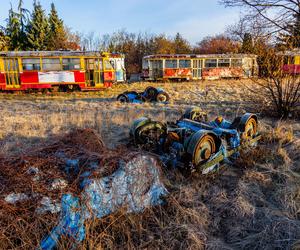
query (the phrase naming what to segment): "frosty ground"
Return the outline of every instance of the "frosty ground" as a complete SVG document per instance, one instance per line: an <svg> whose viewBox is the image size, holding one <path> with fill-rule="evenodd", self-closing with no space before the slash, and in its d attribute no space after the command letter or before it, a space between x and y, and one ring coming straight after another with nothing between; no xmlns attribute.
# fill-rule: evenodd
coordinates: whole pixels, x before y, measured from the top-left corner
<svg viewBox="0 0 300 250"><path fill-rule="evenodd" d="M208 248L213 249L275 249L288 249L300 247L300 133L299 121L280 121L263 115L261 104L256 98L260 90L250 80L240 81L222 81L191 83L139 83L128 85L118 85L102 92L90 93L30 94L0 94L0 153L4 155L18 155L31 149L43 141L51 140L53 136L63 134L75 128L92 128L99 134L107 146L111 148L127 143L129 130L132 121L141 116L148 116L159 121L175 121L189 106L198 106L208 113L210 120L221 114L231 120L237 115L247 112L258 112L263 140L257 149L244 153L239 161L233 166L225 168L220 174L208 177L196 176L186 178L176 171L164 170L165 181L170 193L166 205L152 209L138 215L114 215L92 226L83 247L136 248L149 248L196 249ZM163 87L170 94L171 100L169 104L123 104L116 102L116 96L127 89L141 91L151 85Z"/></svg>

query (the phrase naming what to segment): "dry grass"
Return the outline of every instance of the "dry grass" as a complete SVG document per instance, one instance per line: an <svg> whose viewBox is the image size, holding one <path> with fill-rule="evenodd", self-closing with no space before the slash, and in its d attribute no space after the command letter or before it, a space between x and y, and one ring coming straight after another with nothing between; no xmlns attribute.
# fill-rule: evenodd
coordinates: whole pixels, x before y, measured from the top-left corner
<svg viewBox="0 0 300 250"><path fill-rule="evenodd" d="M279 122L268 119L261 119L262 143L258 148L243 153L235 165L224 169L216 175L205 177L196 175L188 178L173 170L165 170L165 181L170 194L164 206L149 209L142 214L126 214L121 211L102 220L88 221L87 238L79 248L86 249L207 249L300 249L300 126L298 121ZM70 96L65 94L45 97L41 95L29 96L4 95L0 97L0 107L2 114L0 118L0 142L2 154L20 153L53 135L64 133L73 128L91 128L97 131L110 148L126 142L130 125L136 117L149 116L158 120L176 120L188 105L198 105L207 111L210 118L221 114L231 119L236 115L245 112L260 111L260 107L252 101L251 92L243 87L246 82L225 81L182 84L158 84L169 92L172 99L170 105L158 105L154 104L132 105L115 103L112 98L126 89L142 90L150 84L135 84L128 86L121 85L102 93L77 93ZM41 235L26 234L30 222L34 223L35 230L48 231L53 225L53 221L46 216L39 221L18 222L14 226L24 229L22 235L15 235L12 241L23 239L27 244L27 249L35 247L29 244L40 240ZM71 242L62 240L58 249L68 249ZM10 248L7 245L0 248Z"/></svg>

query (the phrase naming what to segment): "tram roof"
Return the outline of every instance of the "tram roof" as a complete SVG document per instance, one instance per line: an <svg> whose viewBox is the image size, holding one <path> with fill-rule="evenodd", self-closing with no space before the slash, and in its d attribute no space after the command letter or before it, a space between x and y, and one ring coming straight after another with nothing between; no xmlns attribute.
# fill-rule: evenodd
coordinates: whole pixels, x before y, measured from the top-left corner
<svg viewBox="0 0 300 250"><path fill-rule="evenodd" d="M110 57L124 57L124 55L120 53L113 53L94 51L1 51L0 53L0 57L40 57L40 56L44 57L67 56L78 56L97 57L105 56Z"/></svg>
<svg viewBox="0 0 300 250"><path fill-rule="evenodd" d="M278 52L277 55L282 56L299 56L300 54L300 48L296 48L296 49L286 51Z"/></svg>
<svg viewBox="0 0 300 250"><path fill-rule="evenodd" d="M144 57L144 59L165 58L205 58L247 58L245 57L255 58L258 56L254 54L158 54L156 55L149 55Z"/></svg>

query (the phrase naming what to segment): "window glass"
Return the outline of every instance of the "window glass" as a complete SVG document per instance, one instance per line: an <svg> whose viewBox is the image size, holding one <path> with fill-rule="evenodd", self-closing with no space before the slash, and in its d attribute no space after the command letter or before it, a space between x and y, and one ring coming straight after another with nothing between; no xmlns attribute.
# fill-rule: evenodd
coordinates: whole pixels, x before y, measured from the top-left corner
<svg viewBox="0 0 300 250"><path fill-rule="evenodd" d="M105 70L112 70L113 68L110 62L111 61L105 60L104 59L104 64Z"/></svg>
<svg viewBox="0 0 300 250"><path fill-rule="evenodd" d="M208 68L213 68L217 67L217 59L206 59L205 62L205 67Z"/></svg>
<svg viewBox="0 0 300 250"><path fill-rule="evenodd" d="M242 59L231 59L231 66L234 67L241 67L242 65Z"/></svg>
<svg viewBox="0 0 300 250"><path fill-rule="evenodd" d="M230 67L230 59L219 59L218 62L218 67Z"/></svg>
<svg viewBox="0 0 300 250"><path fill-rule="evenodd" d="M143 60L143 64L142 65L143 69L148 69L149 65L149 61L147 60Z"/></svg>
<svg viewBox="0 0 300 250"><path fill-rule="evenodd" d="M177 60L166 60L165 63L165 68L174 69L172 68L177 68L178 67L177 64Z"/></svg>
<svg viewBox="0 0 300 250"><path fill-rule="evenodd" d="M191 66L191 60L179 60L179 68L190 68Z"/></svg>
<svg viewBox="0 0 300 250"><path fill-rule="evenodd" d="M30 59L22 59L22 64L23 70L27 71L36 70L40 70L40 59L38 58L32 58Z"/></svg>
<svg viewBox="0 0 300 250"><path fill-rule="evenodd" d="M80 59L78 58L63 58L62 63L63 61L63 70L80 70L81 66L80 68Z"/></svg>
<svg viewBox="0 0 300 250"><path fill-rule="evenodd" d="M60 59L58 58L43 58L42 61L42 66L43 70L48 71L57 71L61 70L61 68Z"/></svg>
<svg viewBox="0 0 300 250"><path fill-rule="evenodd" d="M162 64L163 66L162 62L164 61L160 60L153 60L152 62L151 60L152 68L153 69L162 69Z"/></svg>
<svg viewBox="0 0 300 250"><path fill-rule="evenodd" d="M113 69L116 69L115 61L114 60L110 60L110 64L111 64Z"/></svg>

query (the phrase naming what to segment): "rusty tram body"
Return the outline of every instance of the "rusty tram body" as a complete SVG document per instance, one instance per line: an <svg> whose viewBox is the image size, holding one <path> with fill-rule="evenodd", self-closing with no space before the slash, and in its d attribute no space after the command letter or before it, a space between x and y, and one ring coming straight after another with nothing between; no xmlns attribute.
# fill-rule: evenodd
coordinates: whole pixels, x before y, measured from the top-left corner
<svg viewBox="0 0 300 250"><path fill-rule="evenodd" d="M162 54L160 55L150 55L143 58L143 67L142 78L149 81L170 80L183 80L187 81L192 80L198 80L203 79L212 80L224 78L249 78L257 75L258 73L257 56L249 54L212 54L208 55L186 54L170 55Z"/></svg>
<svg viewBox="0 0 300 250"><path fill-rule="evenodd" d="M125 75L124 56L120 54L94 52L72 51L26 51L22 52L0 52L0 90L5 91L14 91L38 89L52 89L57 87L63 90L98 90L112 86L116 82L125 81Z"/></svg>

